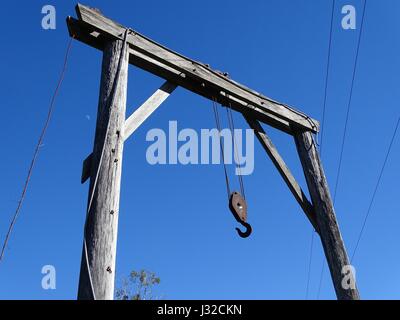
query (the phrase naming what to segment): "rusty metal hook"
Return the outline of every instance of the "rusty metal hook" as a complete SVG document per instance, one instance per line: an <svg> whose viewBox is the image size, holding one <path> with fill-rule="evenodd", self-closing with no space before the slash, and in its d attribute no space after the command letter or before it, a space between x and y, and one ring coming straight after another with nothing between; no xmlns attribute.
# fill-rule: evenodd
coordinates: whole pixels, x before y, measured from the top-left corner
<svg viewBox="0 0 400 320"><path fill-rule="evenodd" d="M238 228L236 228L237 231L240 237L245 238L249 237L252 232L252 228L250 224L248 223L247 222L247 204L245 200L241 194L239 192L235 191L230 195L229 202L229 207L233 215L238 223L239 223L246 228L246 231L242 231Z"/></svg>
<svg viewBox="0 0 400 320"><path fill-rule="evenodd" d="M246 229L246 231L242 231L238 228L236 228L236 229L238 233L241 238L246 238L250 236L252 232L252 228L251 225L246 222L240 222Z"/></svg>

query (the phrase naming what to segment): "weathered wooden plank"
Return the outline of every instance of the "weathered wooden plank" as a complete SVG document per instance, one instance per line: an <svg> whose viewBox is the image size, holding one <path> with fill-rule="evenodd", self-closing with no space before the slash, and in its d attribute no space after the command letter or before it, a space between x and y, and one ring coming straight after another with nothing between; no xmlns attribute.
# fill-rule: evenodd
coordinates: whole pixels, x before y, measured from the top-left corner
<svg viewBox="0 0 400 320"><path fill-rule="evenodd" d="M122 137L124 141L128 139L145 120L162 104L175 89L177 85L167 82L166 82L147 100L125 121L124 130ZM91 154L84 160L82 169L81 182L82 184L86 182L90 177L91 167L93 154Z"/></svg>
<svg viewBox="0 0 400 320"><path fill-rule="evenodd" d="M81 181L82 185L84 183L90 178L92 161L93 154L91 153L83 162L82 168Z"/></svg>
<svg viewBox="0 0 400 320"><path fill-rule="evenodd" d="M142 56L136 62L133 56L131 61L143 64L143 68L178 84L210 99L219 98L219 92L225 92L226 96L225 101L231 97L236 98L244 102L245 106L235 103L231 103L234 109L243 113L250 113L259 120L280 129L285 126L285 132L291 132L292 128L317 132L319 128L319 123L304 114L282 104L272 100L231 80L203 64L187 58L160 45L136 32L132 32L128 37L128 42L130 46L132 56L138 51ZM77 5L77 16L91 28L95 28L101 35L96 38L112 37L121 39L125 28L119 24L103 16L98 12L82 5ZM86 34L82 35L75 29L75 36L80 40L92 45L93 41L88 42ZM163 65L175 71L175 75L180 74L182 79L171 77L171 70L164 70ZM76 25L73 19L69 19L68 25ZM283 124L275 119L283 120ZM271 114L276 117L271 120ZM284 121L289 122L287 126Z"/></svg>
<svg viewBox="0 0 400 320"><path fill-rule="evenodd" d="M325 254L328 264L338 300L356 300L360 299L359 293L357 289L347 289L342 286L343 275L342 272L344 266L349 266L350 264L344 243L340 232L326 178L314 140L310 132L297 132L294 136L298 152L303 168L312 201L313 202L316 215L316 220Z"/></svg>
<svg viewBox="0 0 400 320"><path fill-rule="evenodd" d="M82 257L78 293L78 299L113 300L114 288L116 249L118 225L120 189L123 147L123 141L121 134L124 128L126 104L128 61L127 47L123 45L123 41L115 40L108 43L104 49L99 103L93 154L91 158L90 174L89 201L87 219L85 225L85 240ZM122 50L126 51L120 59ZM92 292L94 288L95 298Z"/></svg>
<svg viewBox="0 0 400 320"><path fill-rule="evenodd" d="M289 122L281 119L239 99L228 95L212 87L208 87L196 80L186 77L186 74L167 65L134 49L130 48L130 58L129 62L133 65L163 78L172 83L174 83L192 92L224 105L230 105L231 108L239 112L248 114L256 118L260 121L289 134L293 132ZM74 38L100 50L103 48L106 38L100 34L95 36L89 33L93 33L93 27L79 20L70 17L67 19L70 35Z"/></svg>
<svg viewBox="0 0 400 320"><path fill-rule="evenodd" d="M177 86L174 84L167 82L165 82L151 97L138 108L135 111L125 122L125 127L123 137L124 141L128 139L133 132L162 104L169 96L173 92Z"/></svg>
<svg viewBox="0 0 400 320"><path fill-rule="evenodd" d="M269 137L264 130L258 121L249 117L245 117L246 120L251 128L253 129L256 136L272 161L280 174L292 193L296 200L299 204L316 231L318 232L319 229L315 219L315 212L313 206L309 201L284 161Z"/></svg>
<svg viewBox="0 0 400 320"><path fill-rule="evenodd" d="M281 119L273 115L269 115L269 122L273 127L280 128L280 130L285 132L289 134L292 134L292 129L289 122ZM220 92L221 96L227 99L227 104L230 108L231 107L233 102L234 103L240 105L243 107L249 108L255 111L260 111L257 107L250 105L249 105L237 98L231 96L227 96L225 92ZM248 113L244 113L243 116L251 118L254 118L252 114Z"/></svg>

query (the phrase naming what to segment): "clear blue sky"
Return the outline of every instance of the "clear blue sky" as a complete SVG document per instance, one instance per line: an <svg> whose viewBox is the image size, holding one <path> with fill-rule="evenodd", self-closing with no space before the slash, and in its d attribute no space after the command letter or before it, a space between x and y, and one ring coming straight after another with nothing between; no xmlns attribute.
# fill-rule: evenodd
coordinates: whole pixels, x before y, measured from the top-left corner
<svg viewBox="0 0 400 320"><path fill-rule="evenodd" d="M171 97L135 134L126 144L123 171L117 261L117 281L134 269L148 269L162 277L157 293L172 299L305 299L312 229L297 203L256 140L255 174L245 177L250 222L255 230L248 240L239 239L234 230L236 224L227 207L222 166L151 166L146 161L145 152L150 143L145 141L146 132L155 127L167 129L169 120L177 120L179 128L215 128L210 102L179 88ZM330 17L331 1L292 0L244 1L148 1L90 1L84 4L100 8L104 14L185 55L230 73L231 77L273 98L292 105L321 120ZM56 109L36 166L25 202L0 269L0 298L32 299L76 299L88 184L80 185L81 164L92 148L100 78L101 52L74 41L64 84L56 103ZM0 159L0 239L4 238L18 200L35 144L43 124L69 39L65 23L65 16L74 15L75 1L27 1L23 3L8 1L2 5L3 43L0 86L2 93L2 155ZM391 135L399 115L400 32L400 2L396 0L369 0L354 91L354 96L336 206L340 226L349 254L353 251ZM358 284L362 298L400 298L399 204L398 197L400 142L397 137L355 260ZM334 18L332 62L327 109L323 160L330 187L334 186L361 14L362 2L357 0L344 1L338 0ZM128 101L129 113L159 86L163 80L130 66ZM303 187L304 179L292 138L271 128L270 135ZM316 237L311 271L310 298L316 298L323 254L320 242ZM342 30L341 25L341 7L347 3L356 6L358 15L357 30ZM41 7L51 3L57 8L57 29L46 31L41 28ZM57 272L57 289L45 291L41 287L41 267L47 264L55 265ZM321 294L322 299L335 299L329 273L325 272ZM246 128L246 124L235 114L236 126Z"/></svg>

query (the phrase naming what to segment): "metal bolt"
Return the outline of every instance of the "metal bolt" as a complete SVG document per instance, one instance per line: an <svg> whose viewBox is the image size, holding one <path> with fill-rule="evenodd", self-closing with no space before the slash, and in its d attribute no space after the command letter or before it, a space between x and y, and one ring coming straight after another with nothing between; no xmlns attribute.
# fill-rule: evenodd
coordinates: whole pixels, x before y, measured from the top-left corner
<svg viewBox="0 0 400 320"><path fill-rule="evenodd" d="M110 213L112 216L114 214L114 210L111 210Z"/></svg>
<svg viewBox="0 0 400 320"><path fill-rule="evenodd" d="M114 163L117 163L118 161L117 157L115 160L114 158Z"/></svg>
<svg viewBox="0 0 400 320"><path fill-rule="evenodd" d="M110 266L108 266L106 270L108 272L109 272L111 275L112 271Z"/></svg>
<svg viewBox="0 0 400 320"><path fill-rule="evenodd" d="M110 150L113 152L111 153L115 153L115 149Z"/></svg>

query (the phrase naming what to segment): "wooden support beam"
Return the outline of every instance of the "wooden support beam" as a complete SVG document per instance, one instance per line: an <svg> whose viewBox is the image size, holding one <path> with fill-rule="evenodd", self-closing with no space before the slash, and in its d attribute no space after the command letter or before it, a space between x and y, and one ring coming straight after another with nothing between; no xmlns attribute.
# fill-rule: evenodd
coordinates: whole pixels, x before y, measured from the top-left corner
<svg viewBox="0 0 400 320"><path fill-rule="evenodd" d="M344 266L349 266L350 264L344 243L340 232L327 182L316 145L310 132L299 132L294 135L295 141L306 179L316 214L316 220L325 254L329 267L338 300L356 300L360 299L359 293L357 289L347 289L342 287L343 276L342 271Z"/></svg>
<svg viewBox="0 0 400 320"><path fill-rule="evenodd" d="M114 287L116 251L118 224L120 188L123 145L122 133L124 128L126 104L126 100L128 65L128 56L126 52L121 59L121 53L124 47L122 40L112 40L104 48L97 120L93 154L91 158L89 197L89 210L85 226L85 235L86 239L82 255L78 293L78 299L85 299L112 300L114 295Z"/></svg>
<svg viewBox="0 0 400 320"><path fill-rule="evenodd" d="M315 212L313 206L309 201L284 161L274 145L271 140L265 132L260 123L256 120L249 117L245 117L246 120L251 128L253 129L256 136L272 161L280 174L304 212L316 231L318 232L319 229L315 217Z"/></svg>
<svg viewBox="0 0 400 320"><path fill-rule="evenodd" d="M82 185L84 183L90 178L91 172L92 163L93 153L91 153L83 162L82 168L81 181Z"/></svg>
<svg viewBox="0 0 400 320"><path fill-rule="evenodd" d="M319 132L319 122L283 104L275 101L230 79L225 75L213 70L207 65L187 58L159 44L136 32L132 31L128 36L130 63L164 78L169 81L210 99L215 99L222 104L230 104L232 108L244 114L248 114L257 119L287 133L292 133L293 129ZM78 4L76 9L79 20L68 17L67 22L70 34L79 40L98 49L102 48L107 39L122 39L125 27L105 17L94 9Z"/></svg>
<svg viewBox="0 0 400 320"><path fill-rule="evenodd" d="M138 108L135 111L125 122L123 136L122 134L122 138L125 142L147 118L164 102L175 89L177 85L167 82L165 82L157 91ZM91 154L83 161L81 180L81 184L85 183L90 176L92 161L93 154Z"/></svg>
<svg viewBox="0 0 400 320"><path fill-rule="evenodd" d="M125 123L125 127L123 137L124 141L128 139L133 132L160 106L169 96L173 92L177 86L174 84L167 81L148 99L127 119Z"/></svg>
<svg viewBox="0 0 400 320"><path fill-rule="evenodd" d="M85 161L82 176L83 181L91 174L90 194L94 192L93 203L88 215L86 230L88 249L88 260L83 253L82 258L78 299L92 299L89 282L91 278L98 299L112 299L114 283L116 240L118 220L119 194L123 143L178 85L204 97L230 107L243 114L295 197L320 236L327 259L338 299L359 299L358 289L347 289L342 287L343 267L349 265L349 261L336 219L326 179L312 135L319 131L319 122L286 105L273 100L230 79L228 75L211 69L208 65L187 58L155 42L148 38L105 17L97 10L78 4L77 9L78 20L68 16L67 24L71 36L93 47L104 51L103 60L103 67L94 151ZM167 87L156 93L149 102L140 108L127 120L125 129L125 111L128 62L167 80ZM310 203L271 141L262 128L259 121L294 136L296 145L305 175L312 202ZM110 106L109 97L112 90L110 85L116 79L116 63L126 30L130 30L126 40L128 45L118 86L118 99ZM101 164L99 151L105 140L108 121L110 125L110 131L106 139L104 158ZM98 172L97 188L93 187Z"/></svg>

